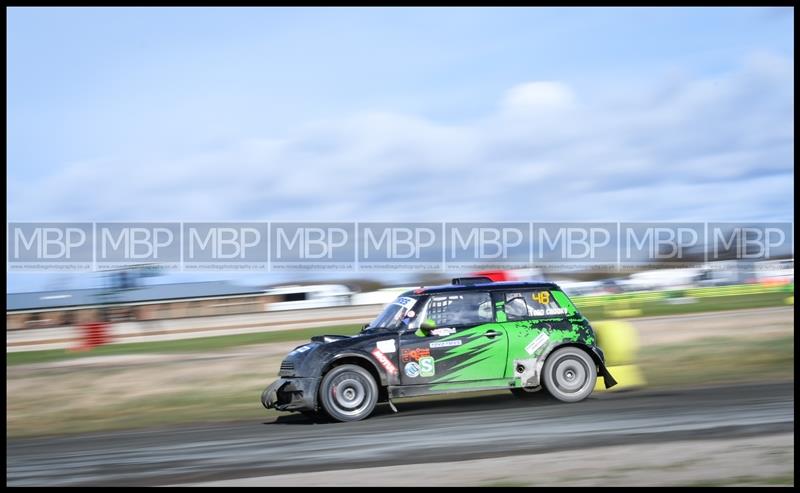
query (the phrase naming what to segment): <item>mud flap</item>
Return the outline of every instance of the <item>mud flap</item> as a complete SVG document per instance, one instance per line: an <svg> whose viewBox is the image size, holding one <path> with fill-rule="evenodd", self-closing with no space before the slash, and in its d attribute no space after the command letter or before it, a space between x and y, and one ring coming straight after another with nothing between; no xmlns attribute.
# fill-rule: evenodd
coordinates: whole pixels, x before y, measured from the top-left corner
<svg viewBox="0 0 800 493"><path fill-rule="evenodd" d="M617 384L617 382L605 366L606 365L600 365L600 374L603 378L606 389L609 389Z"/></svg>

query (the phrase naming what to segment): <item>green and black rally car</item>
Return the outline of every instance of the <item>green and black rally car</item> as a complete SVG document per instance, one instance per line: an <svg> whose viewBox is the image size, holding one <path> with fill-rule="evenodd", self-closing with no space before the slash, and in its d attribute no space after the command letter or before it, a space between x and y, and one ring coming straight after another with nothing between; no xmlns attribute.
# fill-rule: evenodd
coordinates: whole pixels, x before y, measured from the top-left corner
<svg viewBox="0 0 800 493"><path fill-rule="evenodd" d="M403 294L385 308L379 316L354 336L314 336L309 343L295 348L280 365L279 379L264 390L261 400L266 408L315 414L322 411L335 420L352 421L364 419L372 413L377 403L395 398L480 390L507 389L521 397L544 388L557 399L567 402L581 401L592 393L599 373L608 389L617 383L605 367L603 351L597 346L593 329L561 289L553 283L493 282L487 278L460 278L451 285L415 289Z"/></svg>

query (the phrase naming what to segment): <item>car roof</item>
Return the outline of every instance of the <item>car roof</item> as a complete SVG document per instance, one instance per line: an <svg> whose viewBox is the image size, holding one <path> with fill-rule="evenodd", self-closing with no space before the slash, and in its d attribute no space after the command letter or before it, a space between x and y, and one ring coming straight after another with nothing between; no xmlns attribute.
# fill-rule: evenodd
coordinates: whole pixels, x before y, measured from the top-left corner
<svg viewBox="0 0 800 493"><path fill-rule="evenodd" d="M458 292L475 291L491 291L521 289L560 289L557 284L548 282L531 282L509 281L502 281L498 282L486 282L464 285L456 284L422 287L403 293L403 296L407 296L427 294Z"/></svg>

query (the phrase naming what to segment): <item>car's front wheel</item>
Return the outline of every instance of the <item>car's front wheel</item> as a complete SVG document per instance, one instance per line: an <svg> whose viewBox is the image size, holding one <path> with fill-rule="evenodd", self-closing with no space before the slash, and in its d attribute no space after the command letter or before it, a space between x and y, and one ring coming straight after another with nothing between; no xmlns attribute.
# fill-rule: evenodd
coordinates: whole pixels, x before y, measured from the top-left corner
<svg viewBox="0 0 800 493"><path fill-rule="evenodd" d="M334 368L325 375L320 385L319 395L322 408L332 418L339 421L355 421L364 419L372 413L378 400L378 387L372 375L365 369L356 365L346 364Z"/></svg>
<svg viewBox="0 0 800 493"><path fill-rule="evenodd" d="M544 366L542 378L545 387L554 398L566 402L577 402L583 400L591 394L596 383L597 371L595 363L585 351L575 347L564 347L553 352L547 359Z"/></svg>

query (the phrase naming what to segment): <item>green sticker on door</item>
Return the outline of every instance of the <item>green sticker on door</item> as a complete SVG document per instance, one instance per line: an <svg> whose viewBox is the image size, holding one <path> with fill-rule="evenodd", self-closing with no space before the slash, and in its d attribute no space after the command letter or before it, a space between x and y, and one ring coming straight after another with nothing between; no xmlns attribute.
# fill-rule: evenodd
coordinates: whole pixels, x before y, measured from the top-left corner
<svg viewBox="0 0 800 493"><path fill-rule="evenodd" d="M435 375L434 357L421 357L418 362L419 363L420 375L422 377L431 377Z"/></svg>

